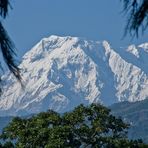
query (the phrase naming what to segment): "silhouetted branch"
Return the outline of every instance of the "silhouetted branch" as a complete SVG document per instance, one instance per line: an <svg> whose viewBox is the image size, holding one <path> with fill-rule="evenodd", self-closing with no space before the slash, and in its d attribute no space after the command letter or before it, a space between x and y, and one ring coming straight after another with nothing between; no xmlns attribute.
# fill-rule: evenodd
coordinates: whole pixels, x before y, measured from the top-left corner
<svg viewBox="0 0 148 148"><path fill-rule="evenodd" d="M0 47L5 61L9 69L19 81L21 81L20 70L17 66L15 61L14 56L16 55L14 51L15 51L15 47L13 43L9 37L1 22L0 23Z"/></svg>
<svg viewBox="0 0 148 148"><path fill-rule="evenodd" d="M0 15L4 18L7 16L8 12L8 8L10 5L9 0L0 0Z"/></svg>
<svg viewBox="0 0 148 148"><path fill-rule="evenodd" d="M135 36L135 34L138 38L139 31L141 26L142 34L145 31L148 26L148 0L120 0L123 1L124 7L123 5L124 11L128 17L127 23L125 29L125 34L126 36L127 32L129 32L131 36Z"/></svg>
<svg viewBox="0 0 148 148"><path fill-rule="evenodd" d="M9 69L19 81L23 87L20 74L20 69L18 68L15 60L14 57L16 55L15 52L15 47L13 43L8 35L1 22L0 23L0 47L4 60L6 63ZM9 0L0 0L0 16L5 19L8 14L8 8L11 7ZM0 95L2 91L1 89L1 85L0 87ZM0 79L0 85L1 83L1 77ZM0 69L2 70L1 66Z"/></svg>

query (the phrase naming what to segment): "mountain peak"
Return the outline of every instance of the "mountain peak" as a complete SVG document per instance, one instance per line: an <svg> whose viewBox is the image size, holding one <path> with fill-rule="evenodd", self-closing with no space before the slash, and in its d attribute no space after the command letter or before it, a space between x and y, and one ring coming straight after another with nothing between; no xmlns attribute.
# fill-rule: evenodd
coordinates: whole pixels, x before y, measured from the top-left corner
<svg viewBox="0 0 148 148"><path fill-rule="evenodd" d="M108 105L115 102L127 100L130 101L136 101L146 99L148 96L148 77L141 61L138 66L134 64L132 58L129 62L123 55L127 54L127 50L122 54L113 49L107 41L102 42L86 40L81 38L68 36L66 37L61 37L53 35L47 38L44 38L29 51L24 55L20 67L22 70L22 75L24 82L25 90L22 90L18 83L13 78L11 74L4 77L6 83L4 86L4 93L1 97L0 102L0 115L18 115L34 113L47 110L49 108L59 112L63 112L71 110L74 107L81 103L86 104L97 102L103 103ZM143 44L140 48L145 47Z"/></svg>

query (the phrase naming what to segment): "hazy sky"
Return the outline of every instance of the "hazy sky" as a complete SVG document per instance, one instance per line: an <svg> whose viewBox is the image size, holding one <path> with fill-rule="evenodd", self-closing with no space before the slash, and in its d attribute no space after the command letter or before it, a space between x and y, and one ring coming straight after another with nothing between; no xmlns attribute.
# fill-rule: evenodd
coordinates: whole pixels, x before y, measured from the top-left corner
<svg viewBox="0 0 148 148"><path fill-rule="evenodd" d="M13 9L11 10L7 19L3 22L9 34L15 43L19 51L19 55L22 55L39 41L41 38L50 36L51 35L68 36L66 35L84 37L88 39L97 40L108 40L112 46L112 47L117 48L121 46L126 46L133 43L137 44L142 43L148 41L148 31L146 31L144 36L140 36L139 39L130 40L132 39L128 36L122 40L123 32L125 24L125 19L121 13L122 7L120 0L11 0Z"/></svg>

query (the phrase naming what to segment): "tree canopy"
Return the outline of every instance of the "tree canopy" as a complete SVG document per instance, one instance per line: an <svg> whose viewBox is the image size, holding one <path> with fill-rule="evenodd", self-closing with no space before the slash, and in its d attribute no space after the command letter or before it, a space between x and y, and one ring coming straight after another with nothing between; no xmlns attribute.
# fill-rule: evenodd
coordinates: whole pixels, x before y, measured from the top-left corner
<svg viewBox="0 0 148 148"><path fill-rule="evenodd" d="M62 115L49 109L47 112L43 112L26 119L18 117L14 118L6 128L4 128L1 138L3 140L3 144L1 144L1 147L11 145L11 147L32 148L36 147L55 148L61 147L66 148L66 147L73 148L83 147L86 148L90 147L95 148L118 148L123 147L121 148L133 147L137 148L146 146L140 140L138 141L129 140L126 135L129 125L125 123L119 118L117 118L110 113L110 110L103 106L98 104L93 104L89 106L80 105L73 110Z"/></svg>

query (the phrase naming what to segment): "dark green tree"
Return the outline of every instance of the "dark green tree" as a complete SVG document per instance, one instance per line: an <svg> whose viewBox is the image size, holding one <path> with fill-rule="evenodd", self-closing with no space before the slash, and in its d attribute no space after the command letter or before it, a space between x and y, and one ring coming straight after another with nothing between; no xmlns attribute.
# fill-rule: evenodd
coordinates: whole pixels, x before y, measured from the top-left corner
<svg viewBox="0 0 148 148"><path fill-rule="evenodd" d="M6 63L9 69L19 81L21 81L20 70L17 65L16 62L15 58L14 58L16 55L15 51L16 49L14 44L10 38L7 32L3 26L2 23L2 21L0 21L0 49L3 56L4 60ZM1 20L5 19L7 17L8 13L8 8L10 7L10 3L9 0L0 0L0 14ZM2 68L1 69L2 71Z"/></svg>
<svg viewBox="0 0 148 148"><path fill-rule="evenodd" d="M75 108L72 112L68 112L62 115L59 114L51 110L39 114L27 119L23 119L18 117L14 118L12 121L3 131L1 137L4 145L6 141L10 146L10 140L13 140L12 146L24 148L44 147L47 148L67 148L65 147L72 148L85 147L100 148L125 148L129 147L133 148L133 147L137 148L147 146L140 141L133 141L128 139L126 135L129 125L123 122L122 120L111 115L110 110L103 106L98 104L93 104L87 107L81 105Z"/></svg>
<svg viewBox="0 0 148 148"><path fill-rule="evenodd" d="M123 2L124 6L124 11L127 15L127 24L125 29L125 33L126 35L128 31L132 36L134 36L136 35L138 37L139 30L141 29L142 31L142 33L147 29L148 25L148 0L120 0Z"/></svg>

